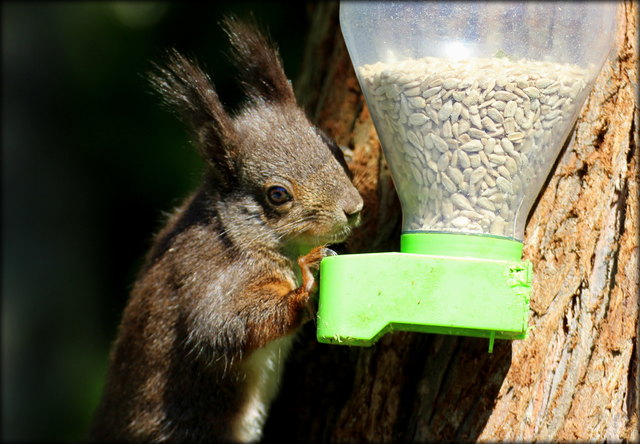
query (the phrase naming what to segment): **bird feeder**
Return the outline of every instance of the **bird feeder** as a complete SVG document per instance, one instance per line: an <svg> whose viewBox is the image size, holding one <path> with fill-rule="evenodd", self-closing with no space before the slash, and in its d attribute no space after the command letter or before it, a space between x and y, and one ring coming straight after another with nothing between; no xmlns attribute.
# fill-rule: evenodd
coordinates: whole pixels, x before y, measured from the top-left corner
<svg viewBox="0 0 640 444"><path fill-rule="evenodd" d="M489 338L490 352L495 339L524 339L527 334L533 265L522 257L525 221L611 48L615 30L616 2L385 2L343 1L340 5L340 23L344 39L389 166L402 207L403 218L399 252L352 254L329 257L321 260L317 336L321 343L370 346L387 332L397 330Z"/></svg>

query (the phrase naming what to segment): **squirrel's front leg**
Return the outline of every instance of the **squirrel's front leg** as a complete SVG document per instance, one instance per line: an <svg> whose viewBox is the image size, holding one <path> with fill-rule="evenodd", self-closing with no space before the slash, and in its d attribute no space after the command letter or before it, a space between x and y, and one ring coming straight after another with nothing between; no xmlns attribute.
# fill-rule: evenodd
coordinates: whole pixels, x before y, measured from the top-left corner
<svg viewBox="0 0 640 444"><path fill-rule="evenodd" d="M259 348L271 341L291 333L306 321L315 316L314 309L310 306L313 294L317 289L317 282L315 276L323 257L337 254L324 246L314 247L308 254L298 258L302 279L301 286L292 289L291 281L283 276L277 278L263 279L247 288L247 297L261 302L260 307L256 307L255 316L250 316L247 323L248 331L247 342L251 348Z"/></svg>

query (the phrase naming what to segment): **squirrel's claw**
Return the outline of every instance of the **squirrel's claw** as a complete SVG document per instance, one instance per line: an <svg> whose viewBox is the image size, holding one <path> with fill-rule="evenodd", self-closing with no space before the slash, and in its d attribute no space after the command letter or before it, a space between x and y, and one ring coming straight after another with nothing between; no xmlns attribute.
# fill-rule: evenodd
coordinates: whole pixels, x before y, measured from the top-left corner
<svg viewBox="0 0 640 444"><path fill-rule="evenodd" d="M332 256L336 256L339 254L334 251L334 250L324 247L322 249L322 253L323 257Z"/></svg>

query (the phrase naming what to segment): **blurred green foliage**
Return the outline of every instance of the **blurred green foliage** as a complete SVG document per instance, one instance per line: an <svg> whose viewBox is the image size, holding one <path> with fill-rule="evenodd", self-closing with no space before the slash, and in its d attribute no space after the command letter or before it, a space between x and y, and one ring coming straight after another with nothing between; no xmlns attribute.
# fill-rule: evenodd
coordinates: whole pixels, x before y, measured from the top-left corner
<svg viewBox="0 0 640 444"><path fill-rule="evenodd" d="M278 43L288 76L294 80L300 68L309 19L307 2L266 2L221 1L209 3L2 2L2 441L76 441L84 438L104 382L108 351L135 275L153 233L161 227L162 215L176 206L199 181L202 165L179 122L159 105L159 99L150 93L144 74L157 59L171 46L196 57L207 67L224 103L235 108L241 98L226 53L226 43L218 22L226 12L245 18L251 11Z"/></svg>

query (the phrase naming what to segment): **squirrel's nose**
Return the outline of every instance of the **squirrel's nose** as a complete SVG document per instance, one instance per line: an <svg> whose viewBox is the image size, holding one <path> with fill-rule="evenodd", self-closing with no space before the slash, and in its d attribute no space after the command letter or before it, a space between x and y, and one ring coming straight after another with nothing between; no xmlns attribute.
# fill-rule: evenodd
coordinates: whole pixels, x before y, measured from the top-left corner
<svg viewBox="0 0 640 444"><path fill-rule="evenodd" d="M346 216L349 223L352 223L358 219L361 211L363 207L363 201L360 195L357 193L357 198L351 199L343 205L343 210Z"/></svg>

